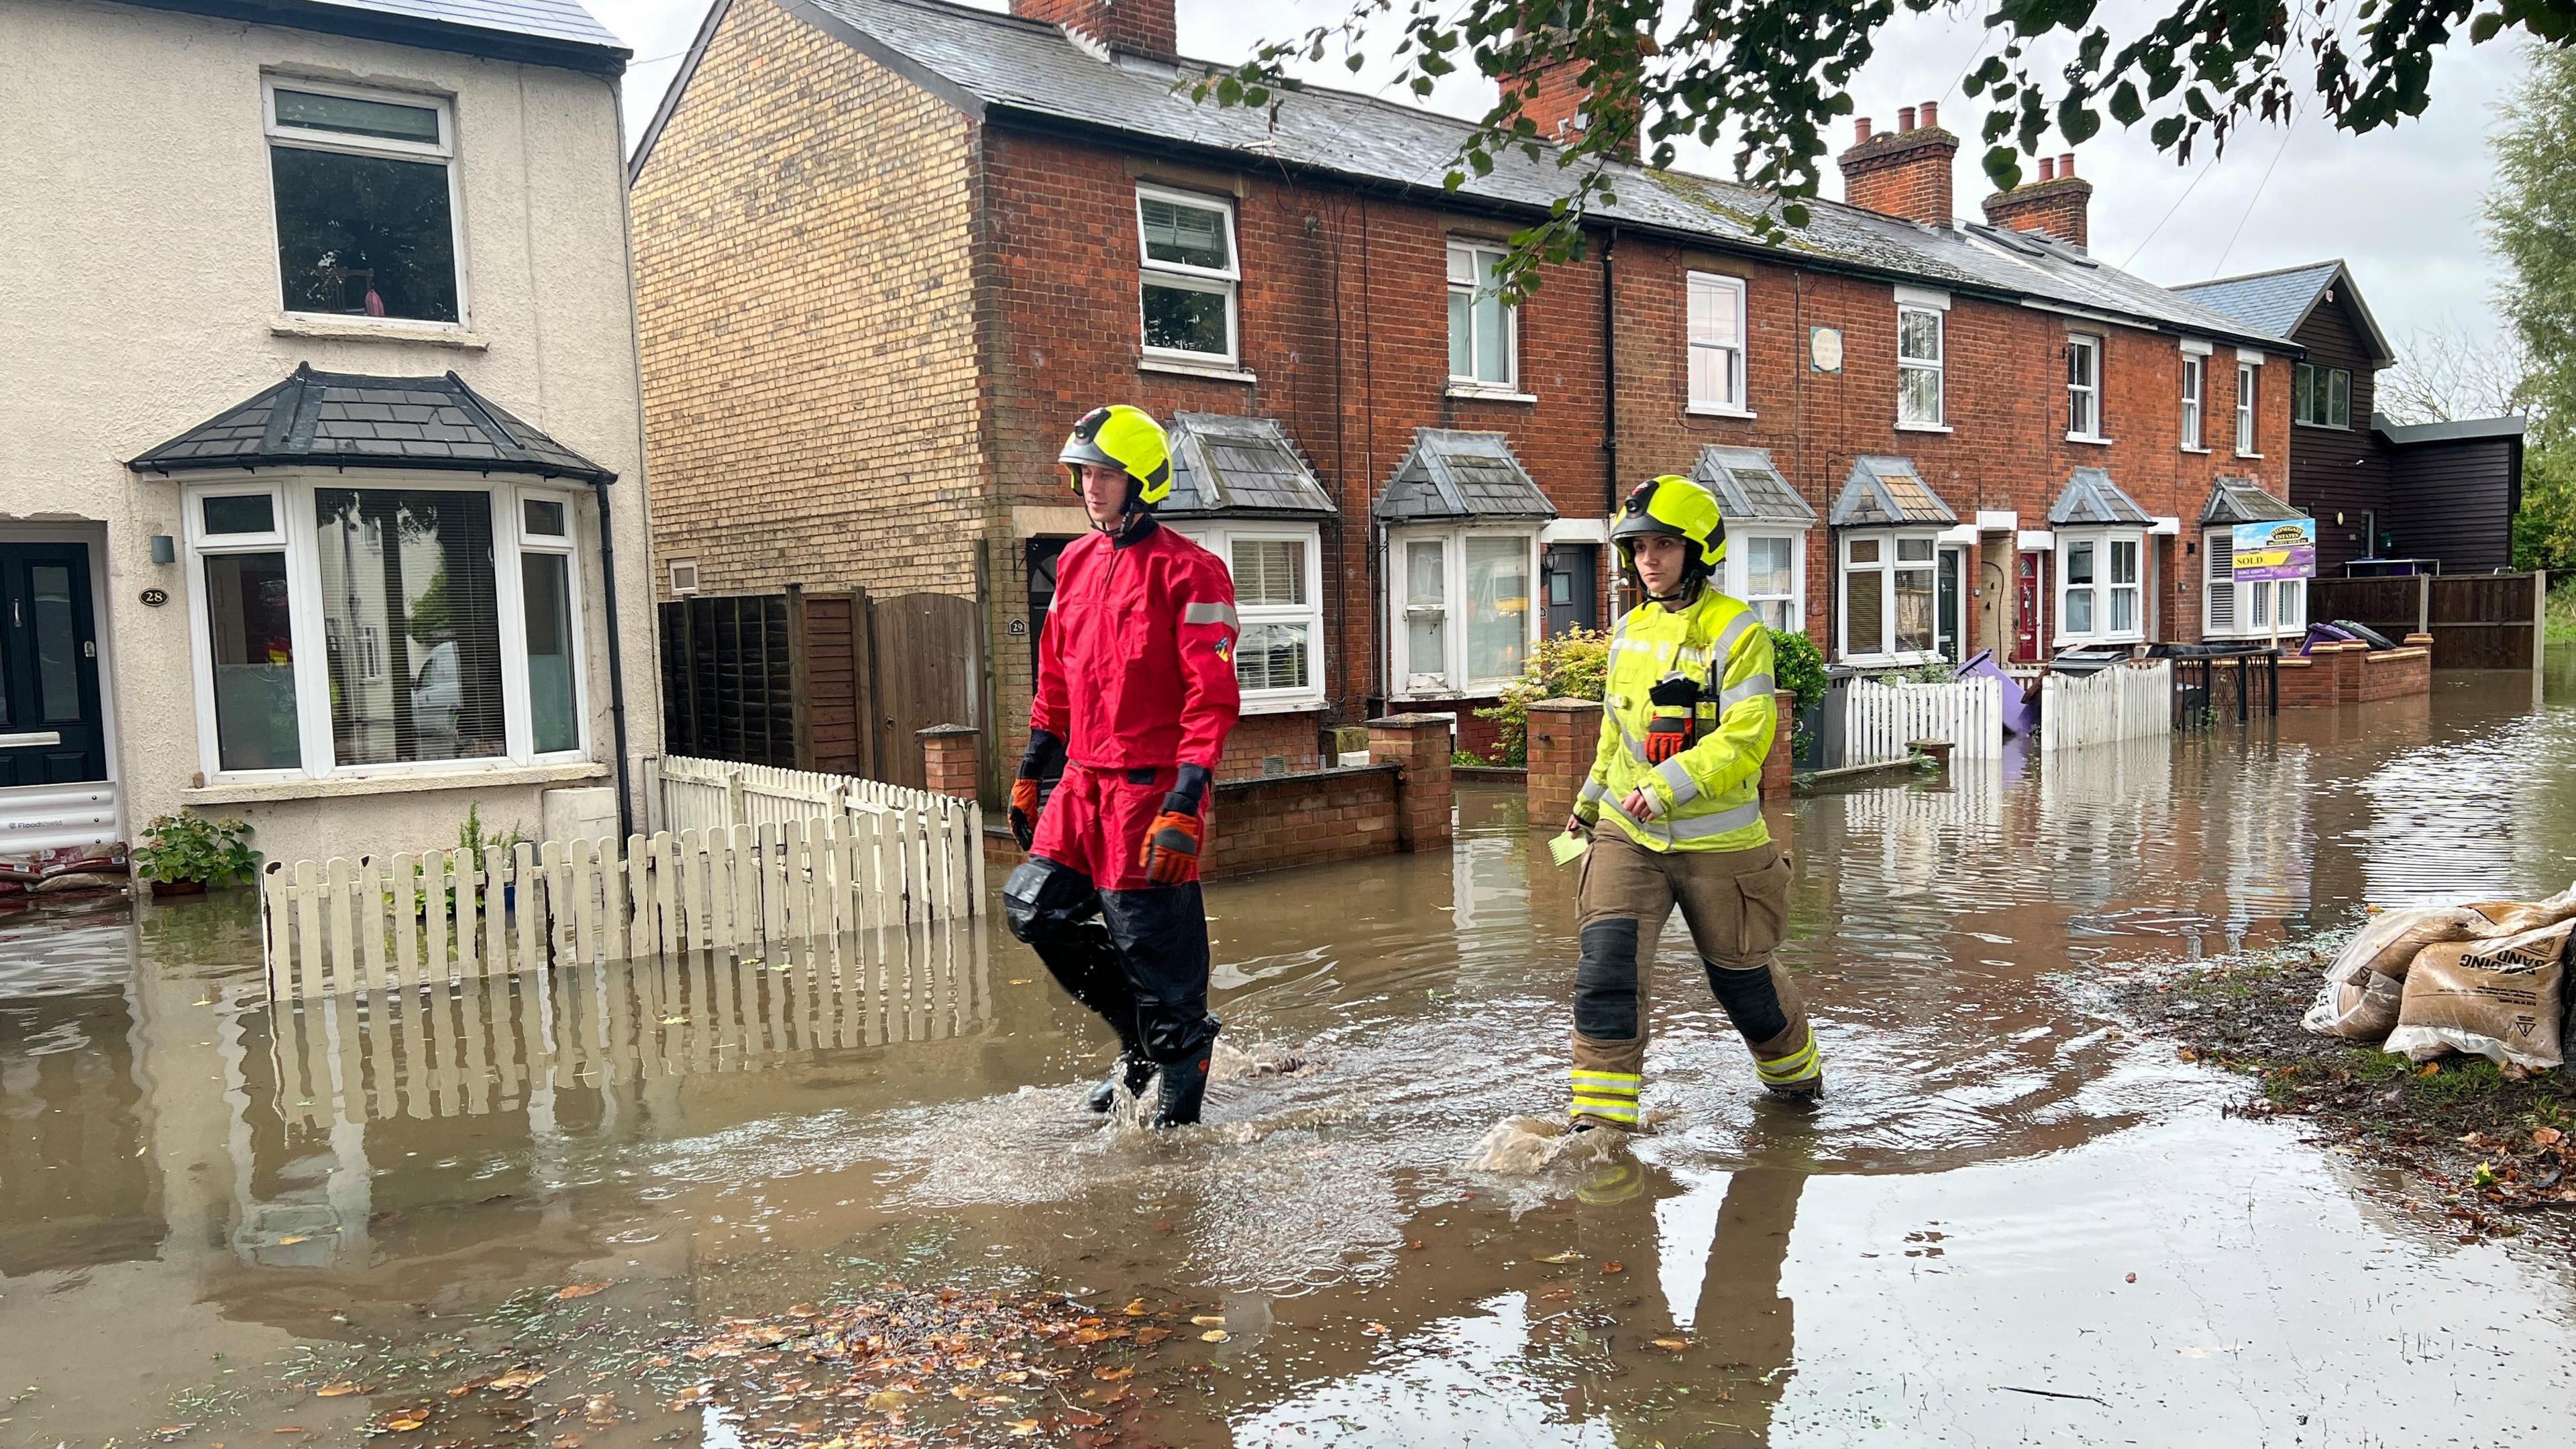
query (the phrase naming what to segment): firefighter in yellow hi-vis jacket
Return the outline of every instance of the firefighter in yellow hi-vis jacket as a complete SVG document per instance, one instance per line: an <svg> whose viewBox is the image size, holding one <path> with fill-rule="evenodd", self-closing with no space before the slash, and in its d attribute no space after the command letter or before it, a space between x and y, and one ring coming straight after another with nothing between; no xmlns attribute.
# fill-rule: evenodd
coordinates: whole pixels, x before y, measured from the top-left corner
<svg viewBox="0 0 2576 1449"><path fill-rule="evenodd" d="M1578 888L1580 955L1575 982L1571 1112L1574 1126L1636 1128L1647 1032L1645 979L1663 924L1678 902L1716 998L1752 1050L1759 1079L1775 1096L1812 1101L1823 1094L1818 1051L1795 985L1772 957L1784 934L1790 867L1763 822L1757 785L1775 730L1773 655L1767 632L1753 608L1716 590L1711 579L1727 548L1719 506L1711 492L1684 477L1662 476L1639 486L1624 503L1610 536L1640 602L1620 620L1612 641L1597 756L1567 829L1592 838Z"/></svg>

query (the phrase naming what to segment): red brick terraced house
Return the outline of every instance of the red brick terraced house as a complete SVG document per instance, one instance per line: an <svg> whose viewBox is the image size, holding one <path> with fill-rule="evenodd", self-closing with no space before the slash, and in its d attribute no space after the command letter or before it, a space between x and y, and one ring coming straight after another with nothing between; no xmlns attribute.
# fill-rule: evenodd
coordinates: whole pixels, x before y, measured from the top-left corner
<svg viewBox="0 0 2576 1449"><path fill-rule="evenodd" d="M1085 525L1053 458L1072 418L1101 401L1136 402L1173 426L1180 474L1166 520L1229 560L1242 606L1245 714L1226 773L1296 772L1330 762L1331 730L1392 710L1454 713L1464 748L1488 748L1493 726L1474 718L1547 632L1616 617L1606 515L1644 477L1686 472L1719 490L1732 539L1724 586L1856 667L1897 667L1989 649L2033 661L2074 645L2200 637L2202 518L2226 497L2285 497L2293 343L2104 264L2087 250L2085 182L2068 156L1967 223L1952 215L1955 139L1928 104L1883 132L1864 120L1842 163L1853 204L1819 202L1803 232L1756 240L1764 194L1691 173L1627 168L1577 262L1548 265L1529 301L1506 307L1490 285L1505 246L1566 184L1552 160L1511 155L1457 192L1441 186L1463 124L1419 109L1318 87L1265 112L1195 105L1173 87L1203 67L1175 56L1172 0L1019 0L1008 15L927 0L717 0L632 165L653 513L665 611L732 595L937 592L974 602L977 634L945 699L987 730L987 790L1016 756L1055 553ZM798 762L841 766L817 732Z"/></svg>

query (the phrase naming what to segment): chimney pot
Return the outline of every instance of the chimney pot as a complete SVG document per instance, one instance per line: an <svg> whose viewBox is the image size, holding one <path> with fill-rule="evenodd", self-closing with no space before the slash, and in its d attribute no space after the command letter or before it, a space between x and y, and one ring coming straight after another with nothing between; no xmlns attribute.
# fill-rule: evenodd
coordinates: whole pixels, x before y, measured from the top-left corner
<svg viewBox="0 0 2576 1449"><path fill-rule="evenodd" d="M1916 108L1912 106L1902 106L1899 111L1897 130L1900 134L1909 133L1916 129Z"/></svg>
<svg viewBox="0 0 2576 1449"><path fill-rule="evenodd" d="M1920 108L1920 123L1923 128L1934 128L1938 126L1938 102L1923 102Z"/></svg>
<svg viewBox="0 0 2576 1449"><path fill-rule="evenodd" d="M2059 158L2058 171L2061 179L2071 178L2075 177L2075 158L2071 152L2061 153Z"/></svg>
<svg viewBox="0 0 2576 1449"><path fill-rule="evenodd" d="M1855 144L1865 143L1871 139L1872 131L1872 120L1866 116L1856 118L1855 125Z"/></svg>
<svg viewBox="0 0 2576 1449"><path fill-rule="evenodd" d="M2053 180L2055 175L2053 158L2041 157L2038 162L2038 179L2042 182L2047 182Z"/></svg>
<svg viewBox="0 0 2576 1449"><path fill-rule="evenodd" d="M1953 219L1953 166L1959 140L1945 131L1919 128L1917 107L1910 105L1899 108L1899 130L1873 133L1872 121L1861 117L1855 124L1856 145L1839 158L1846 202L1875 213L1933 227L1949 226Z"/></svg>

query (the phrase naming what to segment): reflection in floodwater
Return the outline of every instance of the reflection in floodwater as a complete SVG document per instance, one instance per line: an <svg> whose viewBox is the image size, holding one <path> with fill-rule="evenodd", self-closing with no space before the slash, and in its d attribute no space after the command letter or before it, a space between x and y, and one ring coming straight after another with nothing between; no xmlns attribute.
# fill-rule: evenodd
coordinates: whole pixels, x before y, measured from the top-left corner
<svg viewBox="0 0 2576 1449"><path fill-rule="evenodd" d="M1202 1129L1161 1137L1101 1124L1076 1104L1111 1046L1019 947L975 927L870 940L763 963L710 955L273 1006L260 990L247 901L0 917L0 1362L38 1392L0 1409L0 1443L90 1444L195 1422L193 1443L293 1426L344 1437L383 1404L276 1387L283 1368L416 1346L572 1280L648 1284L639 1340L673 1319L761 1313L882 1278L1192 1301L1224 1315L1228 1341L1170 1343L1138 1375L1172 1385L1136 1438L1179 1445L2294 1440L2319 1443L2529 1440L2554 1410L2553 1369L2576 1344L2568 1274L2503 1245L2461 1245L2357 1192L2370 1175L2276 1127L2220 1119L2213 1081L2086 1012L2083 977L2125 964L2261 948L2350 923L2363 903L2541 893L2576 877L2576 710L2537 706L2508 679L2443 675L2431 703L2287 715L2252 729L1962 767L1946 778L1802 799L1772 817L1797 865L1787 960L1806 982L1834 1087L1812 1115L1759 1101L1741 1050L1678 943L1664 954L1646 1102L1661 1128L1613 1159L1506 1176L1461 1167L1498 1120L1561 1111L1574 901L1508 792L1462 789L1457 849L1212 885L1217 1001L1231 1045L1293 1049L1303 1069L1227 1075ZM524 1350L581 1384L644 1351L605 1330ZM636 1404L592 1449L701 1430Z"/></svg>

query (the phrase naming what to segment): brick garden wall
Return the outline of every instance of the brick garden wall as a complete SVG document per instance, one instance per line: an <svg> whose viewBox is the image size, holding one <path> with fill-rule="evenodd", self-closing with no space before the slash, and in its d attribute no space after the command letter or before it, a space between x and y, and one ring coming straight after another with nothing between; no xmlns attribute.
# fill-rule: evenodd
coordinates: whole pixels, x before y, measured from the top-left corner
<svg viewBox="0 0 2576 1449"><path fill-rule="evenodd" d="M1277 778L1228 781L1215 788L1210 830L1211 848L1204 874L1216 877L1392 853L1400 849L1398 767L1372 765L1324 770Z"/></svg>
<svg viewBox="0 0 2576 1449"><path fill-rule="evenodd" d="M1244 716L1228 737L1217 774L1221 780L1265 775L1268 760L1278 759L1287 773L1313 771L1335 763L1324 756L1319 712L1301 711L1289 713Z"/></svg>

